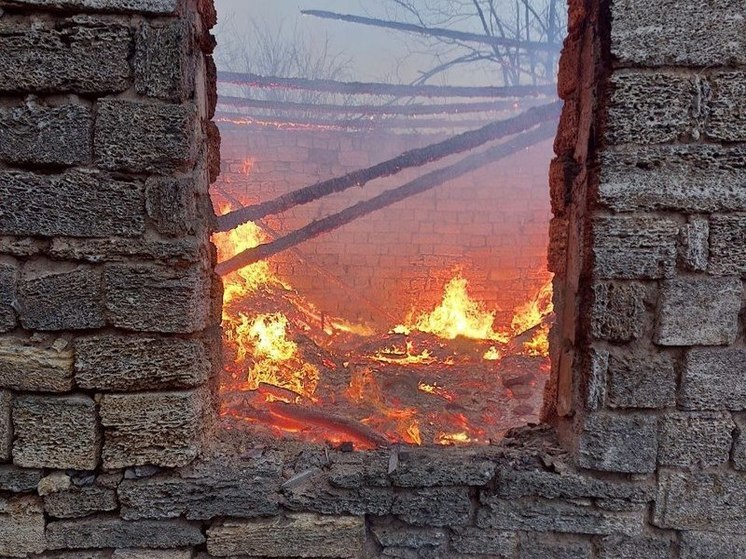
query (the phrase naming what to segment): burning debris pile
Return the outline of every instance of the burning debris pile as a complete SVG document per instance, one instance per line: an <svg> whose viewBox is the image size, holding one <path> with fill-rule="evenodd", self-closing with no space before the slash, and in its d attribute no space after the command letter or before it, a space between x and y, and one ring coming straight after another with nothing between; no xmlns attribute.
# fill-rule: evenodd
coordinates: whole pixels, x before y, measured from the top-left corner
<svg viewBox="0 0 746 559"><path fill-rule="evenodd" d="M517 306L511 324L495 325L495 315L469 296L467 279L458 273L445 285L442 300L434 309L415 311L386 333L323 315L281 278L271 272L268 261L259 261L224 277L223 329L226 370L222 383L223 417L234 424L250 424L254 430L312 441L351 445L355 449L370 448L394 442L421 444L490 443L512 427L536 420L549 367L547 333L552 316L551 283L547 283L530 302ZM267 241L260 227L249 222L226 233L216 234L214 239L221 260Z"/></svg>

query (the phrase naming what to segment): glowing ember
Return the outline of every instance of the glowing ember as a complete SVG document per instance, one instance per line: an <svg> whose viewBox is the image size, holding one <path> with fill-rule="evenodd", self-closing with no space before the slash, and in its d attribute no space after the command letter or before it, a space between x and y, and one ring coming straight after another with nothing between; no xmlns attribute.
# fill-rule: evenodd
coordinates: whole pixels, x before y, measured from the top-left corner
<svg viewBox="0 0 746 559"><path fill-rule="evenodd" d="M376 360L385 363L412 364L427 364L436 361L432 357L430 351L426 349L419 353L414 353L413 342L407 340L403 350L395 346L389 347L375 353L373 357Z"/></svg>
<svg viewBox="0 0 746 559"><path fill-rule="evenodd" d="M502 354L495 346L491 346L483 355L483 359L489 361L496 361L502 359Z"/></svg>

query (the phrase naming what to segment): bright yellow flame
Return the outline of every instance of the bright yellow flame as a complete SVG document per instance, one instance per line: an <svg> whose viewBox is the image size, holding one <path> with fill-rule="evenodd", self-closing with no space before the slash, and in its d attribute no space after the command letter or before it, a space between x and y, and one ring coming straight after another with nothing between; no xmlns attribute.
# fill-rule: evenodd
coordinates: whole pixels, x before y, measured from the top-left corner
<svg viewBox="0 0 746 559"><path fill-rule="evenodd" d="M425 349L418 354L414 353L413 342L407 341L404 349L393 346L377 352L373 355L373 359L386 363L409 364L428 364L435 361L428 349Z"/></svg>
<svg viewBox="0 0 746 559"><path fill-rule="evenodd" d="M523 344L524 351L529 355L542 356L548 355L549 347L548 337L549 329L548 325L544 324L544 319L553 312L552 289L552 281L550 280L540 288L535 297L530 301L516 308L511 325L514 335L518 335L538 326L531 339Z"/></svg>
<svg viewBox="0 0 746 559"><path fill-rule="evenodd" d="M455 433L441 433L436 436L435 443L442 445L447 445L457 443L468 443L472 441L472 440L467 432L457 432Z"/></svg>
<svg viewBox="0 0 746 559"><path fill-rule="evenodd" d="M484 353L483 358L485 360L492 361L496 361L502 359L503 355L495 346L492 346Z"/></svg>

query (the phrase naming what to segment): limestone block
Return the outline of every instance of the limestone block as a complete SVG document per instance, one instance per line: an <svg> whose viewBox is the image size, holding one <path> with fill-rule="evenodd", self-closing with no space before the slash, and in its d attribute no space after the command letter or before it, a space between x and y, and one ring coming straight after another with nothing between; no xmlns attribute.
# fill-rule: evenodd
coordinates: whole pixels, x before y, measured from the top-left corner
<svg viewBox="0 0 746 559"><path fill-rule="evenodd" d="M742 283L739 279L699 277L697 278L683 278L664 281L658 306L655 342L660 345L669 346L708 345L728 345L734 342L738 334L738 316L741 309L741 302L743 290Z"/></svg>
<svg viewBox="0 0 746 559"><path fill-rule="evenodd" d="M194 105L173 105L137 102L122 100L101 100L98 104L98 115L96 121L94 147L98 164L106 169L165 174L188 167L196 158L195 125L196 111Z"/></svg>
<svg viewBox="0 0 746 559"><path fill-rule="evenodd" d="M32 559L111 559L111 554L107 551L85 550L78 550L74 551L65 551L47 552L40 555L34 555Z"/></svg>
<svg viewBox="0 0 746 559"><path fill-rule="evenodd" d="M37 492L40 496L44 496L68 490L72 485L72 478L66 473L62 471L54 471L41 479L37 488Z"/></svg>
<svg viewBox="0 0 746 559"><path fill-rule="evenodd" d="M676 260L676 242L680 227L675 221L658 217L615 217L598 217L593 220L593 234L594 274L601 279L655 279L672 275Z"/></svg>
<svg viewBox="0 0 746 559"><path fill-rule="evenodd" d="M317 479L311 478L308 483L283 490L286 506L290 510L315 512L327 515L366 515L383 516L390 514L393 502L393 493L389 487L358 487L354 489L346 489L333 486Z"/></svg>
<svg viewBox="0 0 746 559"><path fill-rule="evenodd" d="M519 548L518 559L590 559L594 557L593 552L593 546L589 540L557 542L555 538L550 538L542 539L538 538L533 533L529 535L523 535L520 541Z"/></svg>
<svg viewBox="0 0 746 559"><path fill-rule="evenodd" d="M411 549L421 549L425 548L429 549L441 547L448 541L448 532L442 529L421 527L413 527L402 523L394 522L390 518L379 521L371 518L371 531L377 542L384 547L401 547Z"/></svg>
<svg viewBox="0 0 746 559"><path fill-rule="evenodd" d="M445 456L440 452L427 449L408 449L399 453L399 460L396 468L389 476L394 486L405 487L468 486L483 486L495 477L496 466L495 462L475 454L471 455L466 453L451 457Z"/></svg>
<svg viewBox="0 0 746 559"><path fill-rule="evenodd" d="M92 158L92 139L93 116L90 108L80 105L65 105L58 107L47 107L33 105L28 106L0 109L0 126L3 130L3 134L0 138L0 158L12 163L21 164L43 164L72 165L88 163Z"/></svg>
<svg viewBox="0 0 746 559"><path fill-rule="evenodd" d="M746 349L691 349L686 354L682 376L679 403L686 410L718 410L727 409L737 411L746 410L746 385L743 381L746 370Z"/></svg>
<svg viewBox="0 0 746 559"><path fill-rule="evenodd" d="M223 557L241 555L271 557L330 558L353 559L361 556L365 539L365 523L363 517L326 517L313 514L302 514L298 513L275 518L239 521L226 520L208 529L207 549L210 554L217 557Z"/></svg>
<svg viewBox="0 0 746 559"><path fill-rule="evenodd" d="M729 459L732 442L732 435L735 425L730 414L713 412L670 412L661 417L659 429L659 449L658 464L664 466L696 467L705 468L727 463Z"/></svg>
<svg viewBox="0 0 746 559"><path fill-rule="evenodd" d="M90 397L79 395L70 396L20 396L15 399L13 410L13 421L15 438L13 446L13 460L16 465L24 467L87 470L94 470L98 464L100 452L100 430L97 422L95 404Z"/></svg>
<svg viewBox="0 0 746 559"><path fill-rule="evenodd" d="M731 142L744 141L746 137L746 115L743 110L742 100L746 94L746 72L715 72L709 78L709 85L711 89L711 98L707 106L708 116L706 127L706 135L712 139Z"/></svg>
<svg viewBox="0 0 746 559"><path fill-rule="evenodd" d="M681 144L664 146L637 146L604 151L600 156L599 201L603 206L621 212L665 210L708 213L722 211L741 211L746 205L746 188L742 187L746 179L746 148L742 145Z"/></svg>
<svg viewBox="0 0 746 559"><path fill-rule="evenodd" d="M85 517L95 513L113 511L118 508L116 490L93 485L80 487L74 486L65 491L55 492L44 497L44 510L52 517L63 519Z"/></svg>
<svg viewBox="0 0 746 559"><path fill-rule="evenodd" d="M188 388L200 386L206 382L211 372L211 365L205 344L199 340L176 338L164 338L152 336L126 336L100 335L78 338L75 343L75 378L78 386L86 389L110 391L137 391L176 388Z"/></svg>
<svg viewBox="0 0 746 559"><path fill-rule="evenodd" d="M206 410L209 405L209 393L205 388L182 392L154 392L131 394L104 394L100 401L101 422L104 427L104 438L103 459L105 468L110 469L149 464L167 467L182 467L195 459L201 450Z"/></svg>
<svg viewBox="0 0 746 559"><path fill-rule="evenodd" d="M146 261L155 261L176 266L202 261L207 243L206 236L165 239L146 233L145 237L135 239L122 237L110 237L102 239L56 238L52 240L47 253L51 258L63 260L72 260L93 263L118 262L125 262L135 259Z"/></svg>
<svg viewBox="0 0 746 559"><path fill-rule="evenodd" d="M687 224L682 227L680 234L680 240L678 253L680 255L678 259L685 270L702 272L707 270L709 255L709 222L707 218L699 216L690 216Z"/></svg>
<svg viewBox="0 0 746 559"><path fill-rule="evenodd" d="M36 489L38 484L42 477L42 470L20 468L12 465L0 465L0 491L8 491L14 493L21 493L32 492Z"/></svg>
<svg viewBox="0 0 746 559"><path fill-rule="evenodd" d="M644 557L646 559L670 559L671 555L672 542L668 539L645 537L636 537L616 536L607 536L600 540L599 553L599 559L639 559Z"/></svg>
<svg viewBox="0 0 746 559"><path fill-rule="evenodd" d="M626 350L612 352L609 361L608 403L611 407L624 408L661 408L670 406L675 403L676 383L677 375L670 355L661 353L634 353Z"/></svg>
<svg viewBox="0 0 746 559"><path fill-rule="evenodd" d="M680 472L661 470L658 474L659 485L652 522L655 526L680 530L705 531L726 534L746 534L746 472Z"/></svg>
<svg viewBox="0 0 746 559"><path fill-rule="evenodd" d="M165 25L143 24L136 39L136 52L134 62L136 91L141 95L163 99L168 101L179 102L190 98L194 92L195 60L191 38L191 30L185 21L176 21Z"/></svg>
<svg viewBox="0 0 746 559"><path fill-rule="evenodd" d="M203 266L197 265L184 270L166 266L137 264L131 265L110 264L106 266L104 275L106 288L106 306L111 323L117 327L135 331L173 333L191 333L204 329L208 324L211 301L210 297L211 279L208 272Z"/></svg>
<svg viewBox="0 0 746 559"><path fill-rule="evenodd" d="M5 257L0 257L0 334L14 329L17 323L16 311L14 307L17 305L17 285L19 273L19 269L15 260Z"/></svg>
<svg viewBox="0 0 746 559"><path fill-rule="evenodd" d="M19 291L21 310L21 322L24 328L49 331L97 328L105 325L102 283L100 271L90 267L59 264L32 263L24 267L21 278Z"/></svg>
<svg viewBox="0 0 746 559"><path fill-rule="evenodd" d="M680 559L735 559L746 556L746 535L734 533L728 534L716 534L705 532L684 531L681 535L681 541L679 547L679 555Z"/></svg>
<svg viewBox="0 0 746 559"><path fill-rule="evenodd" d="M694 90L694 85L689 78L677 72L615 72L611 78L612 91L608 111L608 117L605 138L608 145L625 144L657 144L677 141L692 134L696 124L690 115Z"/></svg>
<svg viewBox="0 0 746 559"><path fill-rule="evenodd" d="M660 0L652 3L641 0L619 0L612 4L612 19L611 44L612 54L624 65L657 66L692 66L699 67L740 65L746 63L746 24L739 3L729 0L721 0L705 3L694 0Z"/></svg>
<svg viewBox="0 0 746 559"><path fill-rule="evenodd" d="M192 176L184 179L176 179L169 177L150 178L146 184L146 205L148 216L152 219L160 233L171 236L180 236L194 232L195 227L198 223L196 203L196 178Z"/></svg>
<svg viewBox="0 0 746 559"><path fill-rule="evenodd" d="M737 426L736 433L732 455L733 467L738 470L746 471L746 414L739 414L734 416L734 420Z"/></svg>
<svg viewBox="0 0 746 559"><path fill-rule="evenodd" d="M165 15L174 13L178 4L178 0L13 0L18 4L26 5L36 7L74 8L78 9L95 10L109 12L113 11L122 12L139 12L149 14L161 14Z"/></svg>
<svg viewBox="0 0 746 559"><path fill-rule="evenodd" d="M47 524L47 541L48 549L150 548L157 549L165 549L196 546L204 543L205 539L199 526L182 520L160 521L144 521L126 522L114 516L102 515L83 519L54 521Z"/></svg>
<svg viewBox="0 0 746 559"><path fill-rule="evenodd" d="M616 414L612 412L599 412L589 416L583 421L582 431L578 438L578 449L577 464L585 468L624 473L647 473L655 471L658 446L657 439L657 421L655 417L639 414Z"/></svg>
<svg viewBox="0 0 746 559"><path fill-rule="evenodd" d="M746 214L737 214L735 215L715 215L711 216L710 247L710 273L717 275L735 275L746 276Z"/></svg>
<svg viewBox="0 0 746 559"><path fill-rule="evenodd" d="M132 72L128 60L132 41L129 28L109 22L79 24L73 18L56 22L43 23L20 17L4 17L0 22L0 52L5 53L0 63L0 91L33 92L71 92L88 94L124 91L128 87Z"/></svg>
<svg viewBox="0 0 746 559"><path fill-rule="evenodd" d="M472 505L467 488L433 488L402 492L395 495L391 512L405 522L410 524L441 527L446 526L460 526L465 525L470 521L472 514Z"/></svg>
<svg viewBox="0 0 746 559"><path fill-rule="evenodd" d="M112 235L135 236L144 232L144 189L141 182L130 180L114 179L105 173L89 170L72 170L60 174L44 175L21 171L0 172L0 197L3 201L3 210L0 214L0 234L11 235L93 237L104 237Z"/></svg>
<svg viewBox="0 0 746 559"><path fill-rule="evenodd" d="M517 548L518 538L514 532L470 527L453 528L453 534L451 538L451 548L458 553L463 553L488 555L496 555L502 557L513 557Z"/></svg>
<svg viewBox="0 0 746 559"><path fill-rule="evenodd" d="M593 338L619 342L631 341L638 338L642 335L645 319L645 308L644 304L645 288L639 283L622 283L598 282L593 285L594 299L591 320L591 329Z"/></svg>
<svg viewBox="0 0 746 559"><path fill-rule="evenodd" d="M4 557L26 557L30 554L43 552L45 548L45 522L40 498L31 496L15 497L7 498L0 496L0 554Z"/></svg>
<svg viewBox="0 0 746 559"><path fill-rule="evenodd" d="M113 551L112 559L192 559L193 555L192 550L188 550L184 549L180 550L158 550L136 549L121 549Z"/></svg>
<svg viewBox="0 0 746 559"><path fill-rule="evenodd" d="M71 350L60 350L29 344L26 340L18 338L0 338L0 387L25 392L70 392L73 386L73 355Z"/></svg>
<svg viewBox="0 0 746 559"><path fill-rule="evenodd" d="M12 411L12 394L8 391L4 390L0 390L0 462L4 462L10 460L11 454L11 448L13 436Z"/></svg>

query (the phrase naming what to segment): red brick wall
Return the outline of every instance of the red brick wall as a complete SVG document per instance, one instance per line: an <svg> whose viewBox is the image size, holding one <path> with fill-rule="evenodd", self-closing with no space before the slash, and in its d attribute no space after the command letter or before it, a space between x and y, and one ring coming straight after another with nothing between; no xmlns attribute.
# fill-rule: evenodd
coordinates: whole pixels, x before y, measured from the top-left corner
<svg viewBox="0 0 746 559"><path fill-rule="evenodd" d="M384 325L403 318L413 306L419 309L431 307L440 299L443 284L460 268L470 282L470 291L507 321L515 305L528 299L547 280L546 257L549 218L548 167L552 154L550 141L379 211L272 259L276 270L321 310L353 320L371 320ZM276 130L226 126L222 130L222 153L223 169L219 186L246 202L262 201L311 183L374 164L412 148L440 140L441 136L363 132ZM267 219L265 223L279 231L288 231L410 180L435 167L431 165L341 193ZM246 159L254 160L249 173ZM457 157L435 165L456 161Z"/></svg>

